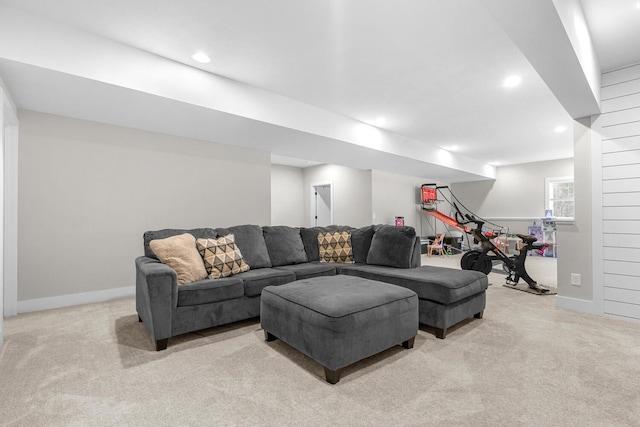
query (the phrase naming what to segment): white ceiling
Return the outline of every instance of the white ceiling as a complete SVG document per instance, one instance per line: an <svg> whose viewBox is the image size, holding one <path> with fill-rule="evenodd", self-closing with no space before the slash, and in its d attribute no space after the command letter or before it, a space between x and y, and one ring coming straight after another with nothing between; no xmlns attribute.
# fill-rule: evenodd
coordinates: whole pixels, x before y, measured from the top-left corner
<svg viewBox="0 0 640 427"><path fill-rule="evenodd" d="M36 30L17 40L0 40L0 73L18 107L187 136L257 147L273 153L275 162L288 163L292 157L298 166L329 162L364 168L384 168L401 173L454 181L485 179L493 174L480 172L469 164L512 164L572 157L572 118L510 36L496 21L482 0L335 0L319 1L281 0L188 1L154 0L0 0L6 16L10 13L17 32L30 22ZM109 39L136 50L142 56L145 52L243 84L243 93L255 88L258 98L272 94L256 121L277 126L272 135L268 129L253 122L246 125L257 133L245 134L243 142L190 119L168 126L166 116L139 117L141 108L148 108L154 97L141 98L150 90L93 77L81 58L100 63L91 51L92 41ZM598 58L604 71L640 61L640 11L635 0L581 0ZM381 127L384 147L351 150L350 142L334 125L338 120L373 124L379 116L387 120ZM247 116L221 117L225 110L176 98L169 108L185 113L199 107L192 115L225 126ZM162 103L172 101L164 92L188 85L177 73L175 79L148 76L163 87ZM50 33L65 27L83 41L54 45ZM74 59L55 68L41 56L64 55ZM213 60L207 65L196 64L189 56L196 51L205 51ZM452 152L453 164L444 164L433 154L438 147ZM514 73L522 77L522 84L514 88L502 87L503 80ZM115 74L129 63L135 73L133 57L122 57L114 67ZM287 125L285 103L299 113ZM89 116L83 103L100 103L100 109ZM127 106L121 102L123 89L134 92ZM545 38L544 27L532 38ZM569 129L563 133L553 132L558 125ZM52 45L44 54L37 51L48 43ZM246 139L259 137L261 141L248 143ZM328 156L329 146L336 152Z"/></svg>
<svg viewBox="0 0 640 427"><path fill-rule="evenodd" d="M620 68L631 64L640 62L640 0L581 0L585 16L589 26L591 35L601 66L604 71Z"/></svg>

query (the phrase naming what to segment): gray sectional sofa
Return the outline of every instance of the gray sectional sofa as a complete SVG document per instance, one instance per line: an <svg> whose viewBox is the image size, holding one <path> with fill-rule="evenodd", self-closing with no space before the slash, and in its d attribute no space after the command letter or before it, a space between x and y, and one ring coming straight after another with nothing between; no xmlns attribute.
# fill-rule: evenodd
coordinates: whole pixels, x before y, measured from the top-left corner
<svg viewBox="0 0 640 427"><path fill-rule="evenodd" d="M312 277L342 274L385 282L411 289L419 296L419 322L433 327L437 337L444 338L448 327L472 316L481 318L486 302L487 277L482 272L421 266L420 240L413 228L383 225L360 227L336 226L305 228L278 226L241 225L227 228L169 229L144 232L144 255L136 258L136 307L140 321L147 326L155 342L156 350L166 349L169 337L259 316L261 291L268 286L275 286ZM196 238L213 239L231 234L235 235L235 242L250 269L241 273L217 279L205 279L179 285L176 271L160 261L150 246L151 241L179 235L189 233ZM353 263L328 263L320 261L318 233L348 231L353 255Z"/></svg>

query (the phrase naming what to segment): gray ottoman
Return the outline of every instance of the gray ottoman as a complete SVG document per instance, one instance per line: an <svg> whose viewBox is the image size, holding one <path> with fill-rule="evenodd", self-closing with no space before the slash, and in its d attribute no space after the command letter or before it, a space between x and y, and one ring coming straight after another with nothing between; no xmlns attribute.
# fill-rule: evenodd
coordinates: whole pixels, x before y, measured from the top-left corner
<svg viewBox="0 0 640 427"><path fill-rule="evenodd" d="M353 363L401 343L407 349L412 348L418 329L418 298L416 293L406 288L358 277L339 275L318 277L300 280L279 286L269 286L263 289L261 296L261 323L267 342L278 338L323 365L327 382L334 384L339 381L341 369Z"/></svg>

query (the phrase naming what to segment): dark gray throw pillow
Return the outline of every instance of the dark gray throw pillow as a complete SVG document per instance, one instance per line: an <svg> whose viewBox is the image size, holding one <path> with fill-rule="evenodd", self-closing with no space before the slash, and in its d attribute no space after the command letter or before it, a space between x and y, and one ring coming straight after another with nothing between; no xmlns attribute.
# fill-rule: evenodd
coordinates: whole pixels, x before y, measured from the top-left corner
<svg viewBox="0 0 640 427"><path fill-rule="evenodd" d="M399 268L411 268L411 264L416 236L415 228L409 226L377 225L375 229L366 261L367 264L381 265Z"/></svg>
<svg viewBox="0 0 640 427"><path fill-rule="evenodd" d="M300 233L303 243L304 248L309 262L315 261L319 261L319 250L317 237L320 232L324 232L328 231L326 227L313 227L309 228L301 228Z"/></svg>
<svg viewBox="0 0 640 427"><path fill-rule="evenodd" d="M363 227L351 231L351 242L354 260L355 263L366 263L372 240L374 233L374 225L371 225Z"/></svg>
<svg viewBox="0 0 640 427"><path fill-rule="evenodd" d="M223 236L230 234L234 234L236 247L240 250L246 262L252 269L263 268L268 268L272 266L271 262L263 234L262 227L257 225L240 225L222 229L223 228L216 229L218 235Z"/></svg>
<svg viewBox="0 0 640 427"><path fill-rule="evenodd" d="M303 263L308 261L301 236L299 228L284 226L262 226L264 238L271 262L272 266L279 266Z"/></svg>

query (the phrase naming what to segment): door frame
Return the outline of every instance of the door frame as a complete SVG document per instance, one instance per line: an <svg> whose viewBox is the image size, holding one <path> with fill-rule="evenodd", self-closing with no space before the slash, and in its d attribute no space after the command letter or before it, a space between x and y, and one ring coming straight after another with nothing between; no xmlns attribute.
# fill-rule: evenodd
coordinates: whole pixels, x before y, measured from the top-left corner
<svg viewBox="0 0 640 427"><path fill-rule="evenodd" d="M333 219L334 215L334 196L333 185L332 181L325 181L321 182L317 182L311 183L310 188L310 223L311 227L316 226L316 187L324 187L328 186L330 190L330 224L334 223Z"/></svg>

